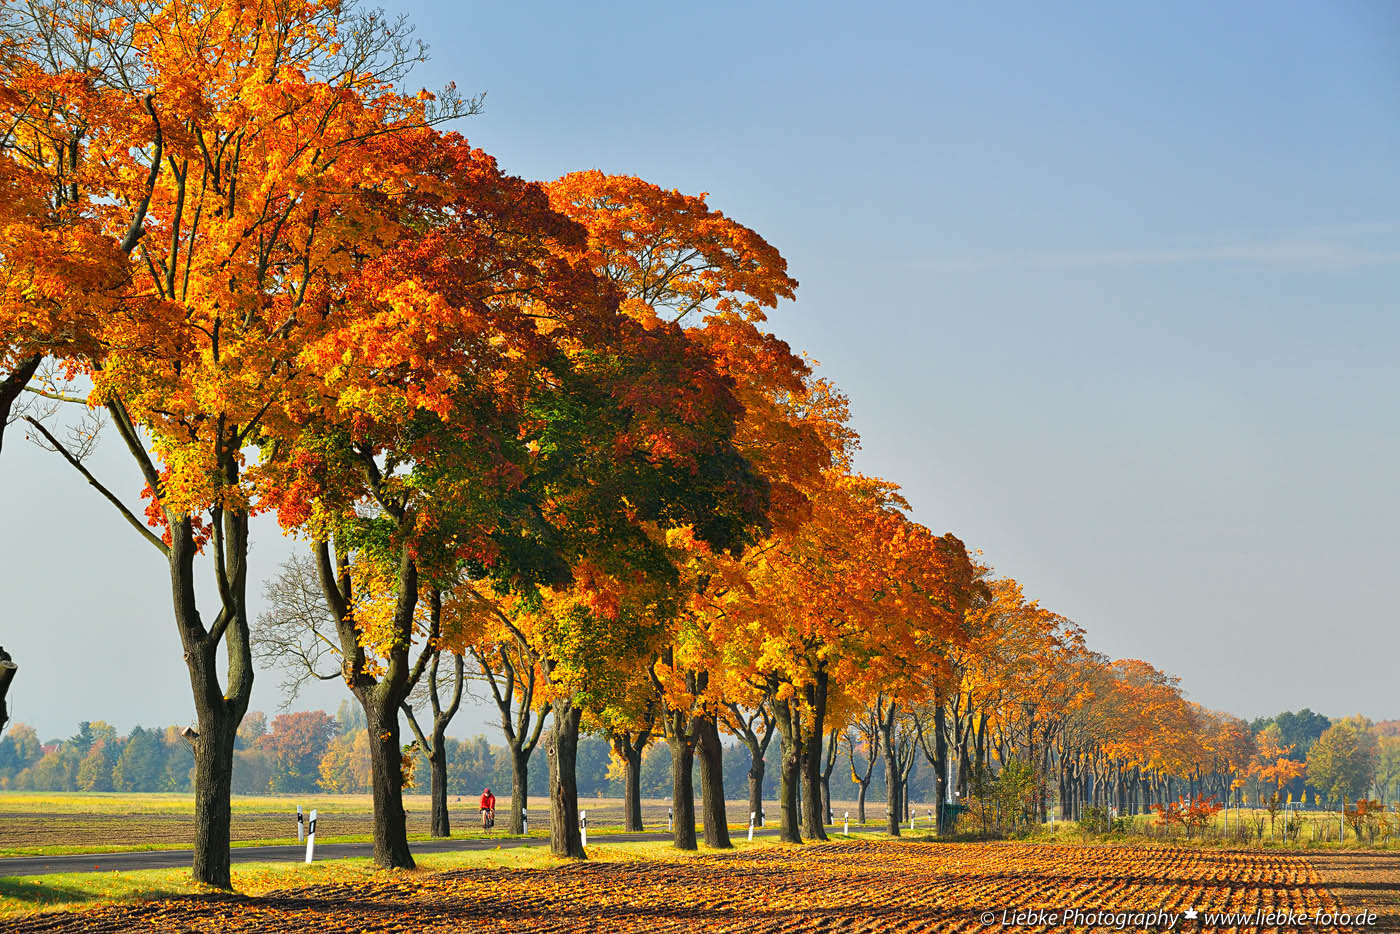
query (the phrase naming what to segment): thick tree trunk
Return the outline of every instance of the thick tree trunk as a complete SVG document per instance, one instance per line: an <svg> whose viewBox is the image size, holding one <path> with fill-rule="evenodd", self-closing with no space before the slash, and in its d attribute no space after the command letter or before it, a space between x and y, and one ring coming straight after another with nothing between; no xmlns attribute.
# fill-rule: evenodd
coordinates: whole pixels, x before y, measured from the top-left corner
<svg viewBox="0 0 1400 934"><path fill-rule="evenodd" d="M195 847L192 873L195 881L221 888L231 888L230 863L231 786L234 740L251 694L253 671L246 604L247 515L226 513L219 529L228 586L220 617L226 624L222 631L205 629L196 604L194 562L197 551L189 516L168 516L171 542L167 556L171 579L174 616L180 633L196 711L197 733L189 738L195 757ZM220 684L218 654L221 644L226 653L228 688Z"/></svg>
<svg viewBox="0 0 1400 934"><path fill-rule="evenodd" d="M857 782L858 795L857 799L858 821L863 826L866 821L866 806L867 782Z"/></svg>
<svg viewBox="0 0 1400 934"><path fill-rule="evenodd" d="M822 792L820 768L822 733L814 732L805 747L801 763L802 803L802 829L804 836L810 839L821 840L827 839L823 821L824 801Z"/></svg>
<svg viewBox="0 0 1400 934"><path fill-rule="evenodd" d="M358 692L366 717L371 763L371 790L374 810L372 830L375 863L383 868L416 868L408 845L405 814L402 797L403 773L397 698L390 702L385 699L386 686L382 683L375 688Z"/></svg>
<svg viewBox="0 0 1400 934"><path fill-rule="evenodd" d="M900 784L899 773L895 753L890 749L885 752L885 770L887 825L887 832L893 836L900 836L900 822L903 810L900 798Z"/></svg>
<svg viewBox="0 0 1400 934"><path fill-rule="evenodd" d="M793 722L799 715L794 713L786 701L775 701L772 707L778 722L780 738L780 765L778 786L779 810L779 837L782 842L802 843L798 802L801 763L803 758L800 733L800 725Z"/></svg>
<svg viewBox="0 0 1400 934"><path fill-rule="evenodd" d="M676 736L675 731L668 731L668 742L672 755L671 765L673 810L673 846L683 850L694 850L698 848L695 818L693 775L694 743L684 736ZM674 715L679 719L684 719L683 715Z"/></svg>
<svg viewBox="0 0 1400 934"><path fill-rule="evenodd" d="M624 750L624 830L628 832L640 832L644 830L641 805L640 776L642 751L638 746Z"/></svg>
<svg viewBox="0 0 1400 934"><path fill-rule="evenodd" d="M512 776L512 791L509 830L511 834L520 835L526 832L525 823L526 809L528 805L528 781L530 753L512 747L511 752Z"/></svg>
<svg viewBox="0 0 1400 934"><path fill-rule="evenodd" d="M525 833L525 818L528 805L528 776L530 753L511 748L512 788L509 829L510 834L520 835Z"/></svg>
<svg viewBox="0 0 1400 934"><path fill-rule="evenodd" d="M447 799L447 767L444 737L441 731L435 731L433 741L432 752L429 758L431 774L431 823L430 836L435 837L450 837L451 833Z"/></svg>
<svg viewBox="0 0 1400 934"><path fill-rule="evenodd" d="M713 848L732 848L727 823L727 815L723 779L723 751L716 720L712 715L695 719L700 763L702 822L706 845Z"/></svg>
<svg viewBox="0 0 1400 934"><path fill-rule="evenodd" d="M757 759L755 765L751 767L747 775L748 793L748 803L750 816L757 826L761 826L765 816L763 808L763 784L765 767L762 759Z"/></svg>
<svg viewBox="0 0 1400 934"><path fill-rule="evenodd" d="M555 721L546 738L546 752L550 771L551 850L554 855L569 858L582 859L586 857L580 834L576 768L578 738L581 709L575 708L570 698L560 698L551 703Z"/></svg>
<svg viewBox="0 0 1400 934"><path fill-rule="evenodd" d="M814 681L805 688L807 706L812 712L813 721L810 733L806 732L801 716L797 714L792 718L796 729L803 734L802 788L803 800L803 833L809 838L823 841L828 839L825 829L825 799L822 786L823 742L825 738L825 717L828 676L825 670L817 671Z"/></svg>
<svg viewBox="0 0 1400 934"><path fill-rule="evenodd" d="M231 786L234 738L237 730L237 722L230 724L230 716L216 715L198 719L198 735L192 741L195 763L194 785L195 805L195 847L192 876L197 880L223 888L231 888L230 863Z"/></svg>

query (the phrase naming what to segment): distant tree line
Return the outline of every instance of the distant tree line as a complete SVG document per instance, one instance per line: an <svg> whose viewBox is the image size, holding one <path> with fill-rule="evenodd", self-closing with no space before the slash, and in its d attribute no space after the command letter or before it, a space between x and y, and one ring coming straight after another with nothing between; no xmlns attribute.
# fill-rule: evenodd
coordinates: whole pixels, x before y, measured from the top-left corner
<svg viewBox="0 0 1400 934"><path fill-rule="evenodd" d="M67 739L41 743L33 727L16 722L0 741L0 787L19 790L111 792L189 792L193 755L178 726L150 729L137 726L126 736L119 736L114 728L103 721L82 721L78 733Z"/></svg>
<svg viewBox="0 0 1400 934"><path fill-rule="evenodd" d="M83 721L77 733L66 739L42 742L33 727L16 722L0 740L0 788L15 790L102 792L190 792L194 759L178 725L149 729L136 726L125 736L103 721ZM262 712L250 712L243 720L235 746L233 790L242 794L368 793L370 763L362 710L344 701L334 717L320 710L280 714L270 720ZM447 789L450 796L477 796L488 786L507 799L512 779L511 750L478 735L469 739L447 738ZM578 748L578 778L580 798L623 797L623 773L606 738L584 733ZM639 784L642 798L664 799L672 793L671 752L667 744L649 746L642 759ZM722 749L726 788L743 789L752 764L749 751L736 743ZM847 768L838 767L830 778L835 800L855 800L858 793ZM777 797L778 745L767 748L763 796L771 801ZM934 793L932 775L915 773L909 782L912 800L931 802ZM426 791L427 761L416 746L411 753L416 790ZM530 772L530 795L546 796L548 776L542 769ZM868 787L875 796L883 793L883 762L877 761Z"/></svg>

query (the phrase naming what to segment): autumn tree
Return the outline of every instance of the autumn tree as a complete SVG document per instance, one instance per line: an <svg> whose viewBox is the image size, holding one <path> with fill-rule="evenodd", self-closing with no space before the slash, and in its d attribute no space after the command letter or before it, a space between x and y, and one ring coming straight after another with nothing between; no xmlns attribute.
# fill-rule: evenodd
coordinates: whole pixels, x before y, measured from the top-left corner
<svg viewBox="0 0 1400 934"><path fill-rule="evenodd" d="M258 740L258 745L272 753L275 767L269 789L276 792L305 791L313 790L317 781L321 759L335 730L334 721L322 711L306 711L281 714L273 719L271 731Z"/></svg>
<svg viewBox="0 0 1400 934"><path fill-rule="evenodd" d="M93 351L77 360L91 382L87 405L104 407L144 481L144 517L38 421L31 424L160 554L169 569L175 617L194 696L198 727L194 736L196 815L194 874L198 881L228 888L229 793L234 739L253 680L246 593L249 516L260 506L261 470L247 464L251 448L271 464L305 418L305 392L316 371L298 362L309 345L344 322L334 298L353 263L382 249L386 236L374 232L402 177L391 151L398 136L471 109L448 94L438 107L394 87L421 52L406 40L406 27L330 0L272 0L236 6L142 0L122 9L57 6L34 20L72 67L79 55L103 62L66 95L62 107L87 132L83 145L70 149L98 226L130 260L115 313L103 320ZM208 550L213 612L202 612L195 592L197 558Z"/></svg>
<svg viewBox="0 0 1400 934"><path fill-rule="evenodd" d="M619 312L615 294L590 271L570 258L582 230L553 212L540 189L499 173L493 161L459 141L424 135L411 147L393 144L405 165L418 165L422 182L400 208L422 229L357 270L346 297L358 316L355 325L329 333L302 360L324 380L306 426L282 460L280 516L312 534L327 602L337 623L343 675L366 708L376 765L376 801L385 807L383 864L410 865L397 799L397 709L426 664L439 634L419 620L420 592L463 573L513 608L497 616L530 650L552 687L551 764L560 776L572 772L580 708L572 674L568 634L586 618L599 621L604 592L666 579L670 563L652 529L684 523L720 546L737 539L764 513L766 488L734 449L732 437L738 404L709 356L672 325L647 326ZM551 825L562 835L573 823L565 789ZM555 846L569 855L582 855L576 842L562 837Z"/></svg>
<svg viewBox="0 0 1400 934"><path fill-rule="evenodd" d="M756 232L708 205L705 195L687 195L632 177L588 171L569 174L548 185L552 204L588 230L579 258L620 292L624 312L652 328L664 323L683 326L688 337L711 354L720 373L732 380L743 412L735 439L737 448L769 484L772 521L778 524L799 520L803 507L802 486L831 463L834 430L818 421L829 414L814 403L829 387L808 385L809 367L788 346L762 328L766 310L793 296L796 286L780 253ZM690 761L700 757L702 816L708 845L728 846L719 722L727 692L704 614L683 609L677 620L676 643L660 654L652 667L662 704L658 722L672 748L675 784L677 846L693 847L694 827L689 801ZM685 586L704 588L704 576L692 577ZM839 399L830 407L845 412Z"/></svg>
<svg viewBox="0 0 1400 934"><path fill-rule="evenodd" d="M1304 762L1291 757L1293 746L1282 742L1280 730L1276 724L1270 724L1257 735L1255 756L1250 766L1250 771L1261 787L1268 787L1275 795L1284 786L1303 775L1306 767Z"/></svg>
<svg viewBox="0 0 1400 934"><path fill-rule="evenodd" d="M907 518L892 484L833 472L811 501L810 516L787 534L774 537L769 547L756 549L750 563L716 567L725 574L712 579L706 612L737 634L715 642L725 648L727 668L763 688L772 707L782 750L779 783L780 837L797 842L804 834L820 839L824 836L821 785L822 745L832 698L858 684L868 697L897 687L905 693L925 690L919 675L939 665L938 646L958 636L972 569L962 544L951 536L936 536ZM802 786L802 814L797 813L799 781Z"/></svg>
<svg viewBox="0 0 1400 934"><path fill-rule="evenodd" d="M77 372L73 361L99 351L103 320L121 312L116 301L126 274L126 257L136 247L139 223L118 237L104 230L100 218L104 191L86 172L96 122L105 118L100 108L95 112L86 107L86 90L111 80L111 66L103 62L103 45L125 52L123 35L100 39L68 23L64 6L49 10L43 4L7 4L0 8L0 203L0 442L9 423L22 409L16 405L46 357L66 358L65 374Z"/></svg>

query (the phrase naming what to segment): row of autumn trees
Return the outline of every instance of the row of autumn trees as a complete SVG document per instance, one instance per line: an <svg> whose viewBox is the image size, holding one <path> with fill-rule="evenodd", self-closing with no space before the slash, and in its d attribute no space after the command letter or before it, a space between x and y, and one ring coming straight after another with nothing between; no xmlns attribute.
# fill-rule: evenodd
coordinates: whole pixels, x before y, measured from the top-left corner
<svg viewBox="0 0 1400 934"><path fill-rule="evenodd" d="M320 598L330 610L328 647L367 720L378 863L412 866L404 832L400 709L445 651L505 635L553 723L547 736L555 850L581 857L573 766L584 713L626 721L660 697L662 728L687 764L696 747L712 762L720 698L770 703L784 739L784 833L796 835L796 776L809 740L823 735L828 686L849 676L873 685L903 676L926 646L955 634L973 572L960 544L909 521L892 486L850 474L844 400L764 326L764 310L794 293L781 256L755 233L692 198L633 179L581 172L544 185L504 175L491 157L437 127L476 109L455 94L404 93L400 83L420 53L402 23L329 0L221 2L15 0L0 7L0 271L1 402L105 499L168 569L174 619L194 698L195 879L227 887L231 764L254 677L248 570L251 518L266 513L307 541ZM59 427L66 404L105 421L144 482L130 492L91 471L89 426ZM52 407L15 409L26 388Z"/></svg>
<svg viewBox="0 0 1400 934"><path fill-rule="evenodd" d="M303 676L343 681L364 715L378 863L411 867L402 799L406 745L425 751L435 787L446 787L446 731L468 673L484 678L501 713L522 805L532 751L545 748L553 850L579 858L577 754L582 730L609 737L633 802L641 754L652 741L670 747L677 846L696 846L695 762L706 841L727 845L721 733L752 749L751 795L761 793L765 750L776 737L782 839L825 838L825 789L844 749L853 774L882 759L894 833L916 757L962 789L976 771L1021 758L1046 778L1039 802L1138 801L1231 783L1254 751L1243 723L1189 705L1173 680L1142 662L1111 662L1086 649L1081 631L972 559L959 540L916 523L894 484L854 473L845 398L767 327L765 313L796 290L781 254L756 233L695 197L592 170L537 184L504 174L492 158L440 126L477 109L460 96L401 90L420 51L403 23L331 0L5 0L0 20L0 347L0 405L105 498L168 570L174 620L194 698L195 879L227 888L232 769L260 650ZM273 584L273 612L258 622L248 612L250 520L265 513L308 545ZM129 491L89 468L93 419L105 421L143 480Z"/></svg>

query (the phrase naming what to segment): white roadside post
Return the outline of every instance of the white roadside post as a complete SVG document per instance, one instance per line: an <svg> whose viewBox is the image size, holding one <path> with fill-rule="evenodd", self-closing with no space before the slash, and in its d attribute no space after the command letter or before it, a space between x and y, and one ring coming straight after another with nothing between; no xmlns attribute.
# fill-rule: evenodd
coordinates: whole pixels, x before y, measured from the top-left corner
<svg viewBox="0 0 1400 934"><path fill-rule="evenodd" d="M587 846L587 811L583 810L580 814L581 845L585 847Z"/></svg>
<svg viewBox="0 0 1400 934"><path fill-rule="evenodd" d="M528 811L526 808L522 808L522 832L527 836L529 832L528 821Z"/></svg>
<svg viewBox="0 0 1400 934"><path fill-rule="evenodd" d="M317 817L318 811L314 808L310 814L307 826L305 863L309 865L313 862L314 854Z"/></svg>
<svg viewBox="0 0 1400 934"><path fill-rule="evenodd" d="M849 837L849 810L844 813L844 826L843 833Z"/></svg>
<svg viewBox="0 0 1400 934"><path fill-rule="evenodd" d="M757 812L751 811L750 819L748 825L748 830L747 839L751 842L753 838L755 823L757 815Z"/></svg>
<svg viewBox="0 0 1400 934"><path fill-rule="evenodd" d="M305 816L301 805L297 805L296 811L297 833L297 840L299 844L304 841L305 825Z"/></svg>
<svg viewBox="0 0 1400 934"><path fill-rule="evenodd" d="M668 832L673 831L673 808L668 807Z"/></svg>

